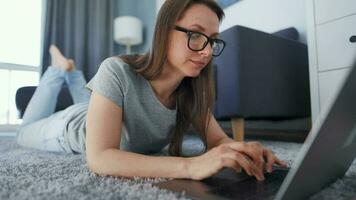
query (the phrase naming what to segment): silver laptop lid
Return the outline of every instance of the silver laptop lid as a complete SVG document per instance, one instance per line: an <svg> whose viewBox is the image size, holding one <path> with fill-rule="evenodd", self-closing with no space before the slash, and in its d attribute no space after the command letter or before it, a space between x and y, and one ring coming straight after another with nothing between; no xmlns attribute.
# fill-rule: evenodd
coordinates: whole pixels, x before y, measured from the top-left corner
<svg viewBox="0 0 356 200"><path fill-rule="evenodd" d="M356 68L354 64L337 95L334 99L330 101L328 106L321 112L318 119L314 125L299 153L295 162L277 194L276 199L304 199L319 191L337 179L342 177L348 169L356 156Z"/></svg>

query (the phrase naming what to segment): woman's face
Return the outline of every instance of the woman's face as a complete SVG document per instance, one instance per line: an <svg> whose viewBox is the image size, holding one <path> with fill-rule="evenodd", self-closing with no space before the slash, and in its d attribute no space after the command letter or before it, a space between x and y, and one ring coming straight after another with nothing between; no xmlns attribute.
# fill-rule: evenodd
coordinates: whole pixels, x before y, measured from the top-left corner
<svg viewBox="0 0 356 200"><path fill-rule="evenodd" d="M188 46L188 37L187 33L176 30L172 30L170 34L169 39L167 55L167 63L169 68L184 77L195 77L199 75L201 70L208 64L212 57L212 48L209 43L203 50L199 51L192 51ZM215 12L214 12L208 7L202 4L196 4L188 8L183 16L175 25L183 28L189 30L202 33L211 38L216 38L218 34L219 26L219 20Z"/></svg>

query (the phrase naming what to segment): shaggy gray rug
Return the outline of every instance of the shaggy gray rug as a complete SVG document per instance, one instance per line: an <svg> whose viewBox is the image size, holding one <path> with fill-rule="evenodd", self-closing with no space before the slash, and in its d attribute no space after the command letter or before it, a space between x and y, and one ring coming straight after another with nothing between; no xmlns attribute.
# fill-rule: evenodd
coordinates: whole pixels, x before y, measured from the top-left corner
<svg viewBox="0 0 356 200"><path fill-rule="evenodd" d="M15 142L14 138L0 138L0 199L49 199L53 200L58 199L160 199L188 199L184 193L175 193L152 186L152 183L163 181L166 179L144 179L140 178L128 179L113 177L102 177L92 173L87 169L84 155L72 155L56 153L42 152L37 150L20 147ZM356 161L352 166L344 177L322 191L312 197L312 199L349 199L356 196ZM262 143L273 150L277 155L291 164L302 144L281 142L270 142L266 141ZM191 138L184 143L184 152L187 154L195 154L202 145L196 140Z"/></svg>

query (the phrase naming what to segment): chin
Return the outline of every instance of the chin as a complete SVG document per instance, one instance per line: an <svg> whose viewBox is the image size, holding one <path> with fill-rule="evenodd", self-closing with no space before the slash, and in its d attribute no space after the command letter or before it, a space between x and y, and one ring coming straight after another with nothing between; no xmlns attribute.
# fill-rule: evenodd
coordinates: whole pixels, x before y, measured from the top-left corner
<svg viewBox="0 0 356 200"><path fill-rule="evenodd" d="M199 76L200 74L200 70L198 71L192 71L186 74L187 77L191 77L194 78Z"/></svg>
<svg viewBox="0 0 356 200"><path fill-rule="evenodd" d="M184 71L183 74L184 72L185 77L190 77L194 78L199 76L201 73L201 69L202 71L204 67L202 67L191 65L192 66L187 66Z"/></svg>

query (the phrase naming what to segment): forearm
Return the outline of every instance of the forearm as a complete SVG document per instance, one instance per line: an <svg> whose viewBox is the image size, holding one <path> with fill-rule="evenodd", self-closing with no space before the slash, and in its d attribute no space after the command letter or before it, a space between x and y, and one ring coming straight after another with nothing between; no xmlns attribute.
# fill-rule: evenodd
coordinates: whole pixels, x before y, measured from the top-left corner
<svg viewBox="0 0 356 200"><path fill-rule="evenodd" d="M225 137L223 137L214 144L213 147L215 147L225 143L236 142L234 139L230 138L227 136Z"/></svg>
<svg viewBox="0 0 356 200"><path fill-rule="evenodd" d="M208 126L207 132L208 148L209 150L220 145L224 143L237 142L229 137L223 130L218 123L213 115L211 113L210 120Z"/></svg>
<svg viewBox="0 0 356 200"><path fill-rule="evenodd" d="M148 156L140 154L123 151L116 149L109 149L104 151L97 155L97 156L90 165L91 170L99 174L106 175L118 176L127 177L154 177L177 178L189 178L188 172L188 168L189 158L174 157L152 156Z"/></svg>

